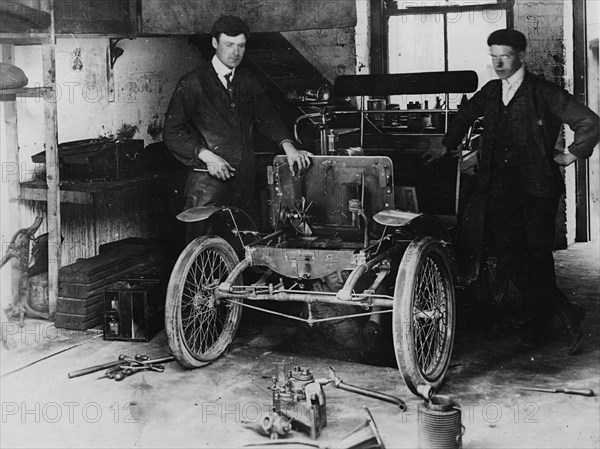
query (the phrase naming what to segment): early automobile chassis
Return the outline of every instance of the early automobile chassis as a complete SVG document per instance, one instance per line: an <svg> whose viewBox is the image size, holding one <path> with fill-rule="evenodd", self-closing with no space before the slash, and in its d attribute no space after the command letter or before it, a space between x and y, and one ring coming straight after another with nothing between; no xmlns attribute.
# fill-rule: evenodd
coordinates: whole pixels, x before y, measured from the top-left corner
<svg viewBox="0 0 600 449"><path fill-rule="evenodd" d="M182 366L192 368L208 364L224 353L236 334L244 306L313 324L336 319L390 313L394 353L405 383L415 395L423 384L437 389L443 381L452 353L455 325L455 285L464 286L494 272L487 269L481 236L484 202L477 199L464 208L461 233L451 233L446 223L433 214L403 211L395 208L394 163L390 157L378 155L343 156L324 154L313 156L310 169L298 175L293 175L285 156L276 156L268 173L270 222L274 231L266 235L257 232L253 223L242 211L228 207L204 207L186 210L177 218L187 222L205 220L212 223L213 233L194 239L183 251L174 267L168 287L165 322L169 345L173 355ZM315 318L310 310L317 303L357 305L357 314ZM265 301L306 303L307 314L304 318L260 306ZM321 279L337 273L344 285L337 292L313 288Z"/></svg>

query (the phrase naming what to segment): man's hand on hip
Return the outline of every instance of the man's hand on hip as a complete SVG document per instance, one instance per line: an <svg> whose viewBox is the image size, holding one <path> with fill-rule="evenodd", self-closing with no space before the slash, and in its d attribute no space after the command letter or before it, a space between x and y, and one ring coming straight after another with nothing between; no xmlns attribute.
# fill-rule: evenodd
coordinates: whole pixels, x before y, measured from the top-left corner
<svg viewBox="0 0 600 449"><path fill-rule="evenodd" d="M306 170L310 166L311 162L310 158L311 154L310 152L302 150L298 150L291 142L285 141L282 146L287 156L289 167L293 175L299 174Z"/></svg>
<svg viewBox="0 0 600 449"><path fill-rule="evenodd" d="M209 150L205 149L200 152L198 156L199 159L206 164L209 174L214 177L223 181L225 181L236 175L235 174L235 170L225 159Z"/></svg>
<svg viewBox="0 0 600 449"><path fill-rule="evenodd" d="M571 164L577 160L577 156L576 156L569 152L564 152L556 150L555 149L553 156L553 160L554 160L556 164L563 166L567 166Z"/></svg>

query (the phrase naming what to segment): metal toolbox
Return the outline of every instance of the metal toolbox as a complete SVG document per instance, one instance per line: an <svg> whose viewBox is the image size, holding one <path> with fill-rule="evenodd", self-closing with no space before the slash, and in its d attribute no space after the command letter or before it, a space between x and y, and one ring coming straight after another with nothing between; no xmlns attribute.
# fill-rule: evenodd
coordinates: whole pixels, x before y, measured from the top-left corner
<svg viewBox="0 0 600 449"><path fill-rule="evenodd" d="M104 340L133 341L150 341L164 326L164 309L166 286L166 282L155 279L130 279L116 282L107 288L104 293Z"/></svg>
<svg viewBox="0 0 600 449"><path fill-rule="evenodd" d="M142 168L139 159L144 147L144 141L140 139L126 139L122 140L110 139L85 139L87 140L72 141L59 144L58 149L60 176L61 181L109 181L126 179L136 177ZM32 162L37 163L46 163L45 151L32 156Z"/></svg>

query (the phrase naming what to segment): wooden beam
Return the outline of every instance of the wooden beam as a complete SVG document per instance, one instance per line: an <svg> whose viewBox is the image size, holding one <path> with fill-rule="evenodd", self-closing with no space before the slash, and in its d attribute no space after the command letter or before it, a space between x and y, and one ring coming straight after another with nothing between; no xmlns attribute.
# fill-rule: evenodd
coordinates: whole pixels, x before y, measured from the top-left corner
<svg viewBox="0 0 600 449"><path fill-rule="evenodd" d="M446 5L440 4L433 6L420 6L416 5L401 9L395 8L389 8L386 14L389 16L410 15L419 14L435 14L472 12L503 9L506 10L511 10L514 6L516 0L506 0L498 3L470 4L460 5L450 3Z"/></svg>
<svg viewBox="0 0 600 449"><path fill-rule="evenodd" d="M61 261L61 229L59 175L58 153L57 106L55 99L45 99L44 106L45 139L46 147L46 180L48 188L47 201L48 230L49 234L48 249L48 280L49 302L49 314L51 319L57 310L58 296L58 274ZM56 82L54 22L53 0L43 0L42 4L43 10L48 11L51 17L50 36L50 43L42 45L43 81L43 86L54 86Z"/></svg>
<svg viewBox="0 0 600 449"><path fill-rule="evenodd" d="M0 43L3 43L17 45L32 45L46 43L50 42L49 33L6 33L0 32Z"/></svg>
<svg viewBox="0 0 600 449"><path fill-rule="evenodd" d="M9 225L13 233L22 228L21 218L18 201L19 193L20 174L18 134L17 106L15 101L4 101L2 105L4 109L4 122L3 127L5 134L5 167L4 171L6 175L8 199L7 212L10 219ZM19 298L20 294L19 280L21 276L18 263L11 264L11 292L13 301ZM14 64L14 45L2 44L2 62Z"/></svg>
<svg viewBox="0 0 600 449"><path fill-rule="evenodd" d="M60 190L60 203L87 204L94 204L94 195L92 192L74 191ZM22 183L20 189L20 200L28 200L46 202L48 198L48 189L44 187L39 187Z"/></svg>
<svg viewBox="0 0 600 449"><path fill-rule="evenodd" d="M388 18L385 13L385 9L384 0L369 0L370 10L370 39L371 43L370 50L370 74L385 74L388 70L388 26L387 28Z"/></svg>
<svg viewBox="0 0 600 449"><path fill-rule="evenodd" d="M587 83L587 43L586 20L586 7L585 0L573 0L573 34L574 52L573 56L574 66L574 75L573 92L576 98L584 104L588 104ZM579 242L588 242L591 238L590 196L589 181L590 183L589 163L587 159L578 159L575 166L576 174L576 217L575 240Z"/></svg>

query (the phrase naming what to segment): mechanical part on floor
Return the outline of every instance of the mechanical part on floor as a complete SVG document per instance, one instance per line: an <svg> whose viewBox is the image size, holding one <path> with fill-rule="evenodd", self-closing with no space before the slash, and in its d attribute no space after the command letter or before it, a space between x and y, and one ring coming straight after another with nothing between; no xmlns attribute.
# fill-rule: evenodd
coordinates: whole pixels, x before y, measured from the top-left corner
<svg viewBox="0 0 600 449"><path fill-rule="evenodd" d="M365 422L358 426L347 435L338 443L331 446L333 447L343 449L386 449L382 439L372 415L368 408L365 405L364 409L368 416Z"/></svg>
<svg viewBox="0 0 600 449"><path fill-rule="evenodd" d="M262 435L269 436L273 440L277 439L281 436L287 435L292 429L292 420L289 418L273 411L270 416L266 416L258 423L254 424L253 429Z"/></svg>
<svg viewBox="0 0 600 449"><path fill-rule="evenodd" d="M533 387L523 386L496 385L501 387L532 391L552 393L559 393L591 397L595 396L595 392L590 389L584 389L562 388Z"/></svg>
<svg viewBox="0 0 600 449"><path fill-rule="evenodd" d="M119 365L123 364L127 359L131 360L130 357L124 354L120 354L117 360L74 371L68 373L68 378L73 378L82 376L96 372L112 368ZM143 354L136 354L133 359L137 361L143 361L148 360L148 356Z"/></svg>
<svg viewBox="0 0 600 449"><path fill-rule="evenodd" d="M328 383L332 383L337 388L368 397L391 403L397 405L401 411L406 411L406 406L403 400L394 396L364 388L344 383L343 380L338 377L333 367L329 366L329 374Z"/></svg>
<svg viewBox="0 0 600 449"><path fill-rule="evenodd" d="M418 385L417 388L417 395L421 397L427 401L431 400L431 399L435 394L435 389L430 385L426 384L424 385Z"/></svg>
<svg viewBox="0 0 600 449"><path fill-rule="evenodd" d="M435 395L428 401L422 401L417 407L418 435L418 445L419 449L458 449L462 447L462 440L465 430L461 420L461 409L459 405L447 396Z"/></svg>
<svg viewBox="0 0 600 449"><path fill-rule="evenodd" d="M363 407L368 416L365 422L354 429L340 441L319 443L313 443L297 440L286 440L282 442L275 441L269 442L247 444L243 447L253 447L258 448L263 447L273 449L273 448L300 447L308 447L322 449L385 449L385 446L372 415L368 408Z"/></svg>
<svg viewBox="0 0 600 449"><path fill-rule="evenodd" d="M274 412L291 420L292 429L308 434L313 440L318 438L322 429L327 426L326 405L325 394L320 383L314 377L309 369L297 366L285 373L285 364L278 364L277 374L273 376L273 384L270 388L272 392Z"/></svg>
<svg viewBox="0 0 600 449"><path fill-rule="evenodd" d="M46 313L37 311L31 307L30 302L29 266L30 262L30 242L36 243L35 233L39 228L42 222L42 217L37 216L32 225L28 228L21 229L14 234L0 263L0 269L13 258L17 259L19 264L18 269L18 296L14 297L7 311L7 318L18 316L22 325L25 315L37 318L48 319L49 315Z"/></svg>

